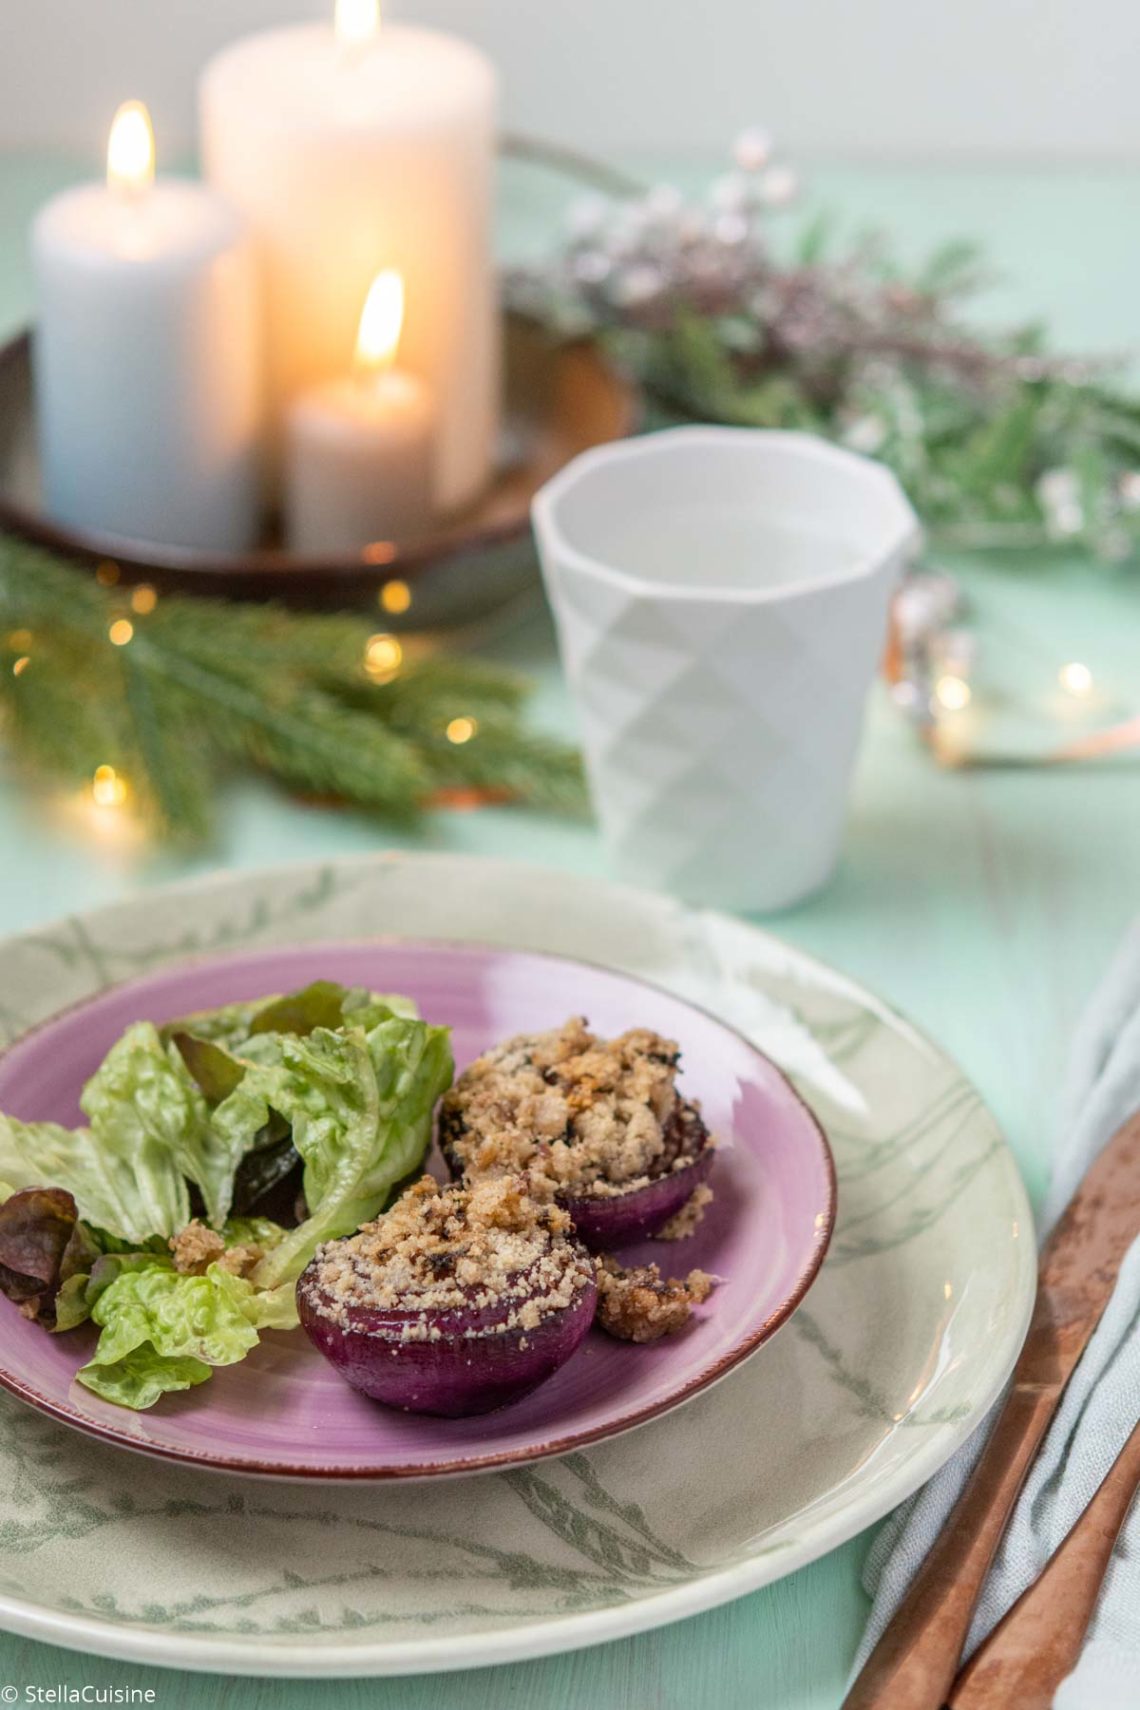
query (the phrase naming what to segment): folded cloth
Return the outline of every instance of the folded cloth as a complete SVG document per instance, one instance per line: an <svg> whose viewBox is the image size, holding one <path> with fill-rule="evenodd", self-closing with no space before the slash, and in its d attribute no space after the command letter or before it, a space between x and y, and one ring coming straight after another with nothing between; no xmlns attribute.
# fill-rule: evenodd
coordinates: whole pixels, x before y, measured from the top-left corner
<svg viewBox="0 0 1140 1710"><path fill-rule="evenodd" d="M1052 1426L1032 1467L983 1591L968 1638L966 1656L974 1650L1039 1573L1084 1510L1126 1442L1140 1413L1140 1238L1128 1252L1107 1309L1068 1384ZM1063 1105L1063 1123L1044 1214L1046 1230L1058 1218L1089 1166L1118 1127L1140 1107L1140 921L1132 929L1079 1026L1073 1047ZM1140 1705L1140 1501L1122 1529L1078 1666L1058 1690L1053 1710L1137 1710ZM1001 1402L933 1480L890 1517L872 1545L864 1570L864 1584L874 1601L855 1667L856 1674L900 1602L977 1461Z"/></svg>

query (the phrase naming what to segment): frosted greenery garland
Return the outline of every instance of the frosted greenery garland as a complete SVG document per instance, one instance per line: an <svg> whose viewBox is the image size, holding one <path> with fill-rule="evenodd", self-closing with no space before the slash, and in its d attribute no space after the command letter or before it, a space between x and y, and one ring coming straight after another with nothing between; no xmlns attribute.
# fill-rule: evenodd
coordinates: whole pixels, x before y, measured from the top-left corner
<svg viewBox="0 0 1140 1710"><path fill-rule="evenodd" d="M964 313L985 280L973 245L949 243L913 278L902 274L876 235L841 247L828 220L816 220L791 245L772 243L772 221L797 195L795 174L772 157L768 137L754 130L737 140L733 167L701 201L688 200L671 184L640 188L590 162L551 158L542 145L515 138L510 151L569 172L604 188L571 208L564 243L546 262L507 274L507 301L559 335L596 337L640 378L660 420L695 419L815 432L883 460L898 474L936 543L971 548L1079 546L1108 561L1127 559L1140 541L1140 402L1110 382L1115 364L1053 357L1036 325L983 334Z"/></svg>
<svg viewBox="0 0 1140 1710"><path fill-rule="evenodd" d="M226 770L250 766L307 795L340 799L405 823L436 802L514 801L555 810L580 811L585 800L576 752L525 727L521 714L529 686L515 674L473 661L440 656L406 664L401 642L354 616L298 613L277 607L154 594L151 588L109 587L46 552L0 536L0 738L32 771L86 792L97 807L134 814L158 834L194 842L210 835L217 787Z"/></svg>

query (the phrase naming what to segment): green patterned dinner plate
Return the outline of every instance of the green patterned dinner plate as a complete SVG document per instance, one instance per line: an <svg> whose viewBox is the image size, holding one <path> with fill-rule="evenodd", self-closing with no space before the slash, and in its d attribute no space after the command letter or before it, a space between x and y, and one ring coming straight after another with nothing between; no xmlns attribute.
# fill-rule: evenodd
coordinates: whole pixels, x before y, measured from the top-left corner
<svg viewBox="0 0 1140 1710"><path fill-rule="evenodd" d="M559 953L621 969L698 1003L749 1036L789 1073L824 1122L839 1170L839 1217L829 1256L807 1301L769 1346L682 1410L585 1453L441 1485L338 1488L257 1483L146 1460L70 1432L7 1396L0 1398L0 1626L78 1649L155 1664L266 1675L397 1674L506 1661L597 1643L697 1612L773 1581L834 1547L899 1503L951 1455L1004 1384L1029 1320L1036 1270L1030 1212L1013 1160L985 1107L952 1061L875 997L765 933L724 916L691 911L665 898L507 863L445 856L400 855L235 875L174 887L0 944L0 1034L6 1039L113 983L182 959L232 948L385 935L477 941Z"/></svg>

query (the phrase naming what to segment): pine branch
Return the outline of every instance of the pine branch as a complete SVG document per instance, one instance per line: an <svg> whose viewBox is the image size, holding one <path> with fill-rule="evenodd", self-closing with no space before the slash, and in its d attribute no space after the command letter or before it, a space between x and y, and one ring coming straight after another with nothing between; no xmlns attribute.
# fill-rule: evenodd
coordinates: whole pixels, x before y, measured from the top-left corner
<svg viewBox="0 0 1140 1710"><path fill-rule="evenodd" d="M0 709L6 741L34 768L70 785L90 782L97 768L112 766L130 789L132 802L159 833L195 841L208 833L216 782L224 767L252 765L292 788L351 801L398 821L410 821L443 790L476 790L482 795L568 811L580 810L585 799L577 755L559 742L528 731L521 718L528 685L514 674L474 661L435 657L408 666L398 660L387 681L373 682L366 668L372 626L352 615L301 614L279 608L177 597L159 598L150 610L132 610L128 590L104 589L86 572L20 542L0 537Z"/></svg>
<svg viewBox="0 0 1140 1710"><path fill-rule="evenodd" d="M971 325L964 312L987 279L972 243L947 243L919 270L900 268L880 234L869 233L839 246L826 218L806 224L797 243L776 240L773 226L787 199L787 173L772 175L753 147L745 147L734 172L697 200L668 185L648 193L631 188L612 206L600 204L572 222L549 260L512 269L505 278L508 303L558 336L592 337L642 381L654 425L690 420L803 429L872 455L895 471L936 540L1009 540L1041 546L1060 541L1111 562L1140 557L1140 401L1116 388L1120 359L1054 356L1039 324L995 328Z"/></svg>

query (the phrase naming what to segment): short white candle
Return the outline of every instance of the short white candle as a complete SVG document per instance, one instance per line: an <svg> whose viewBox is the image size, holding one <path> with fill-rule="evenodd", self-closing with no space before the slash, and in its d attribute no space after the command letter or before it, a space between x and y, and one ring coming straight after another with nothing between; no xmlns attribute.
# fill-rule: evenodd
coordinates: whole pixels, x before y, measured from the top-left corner
<svg viewBox="0 0 1140 1710"><path fill-rule="evenodd" d="M404 285L398 273L387 269L374 280L361 317L357 342L355 372L301 394L288 409L286 421L285 510L287 545L297 553L354 552L377 541L403 541L422 531L431 514L434 439L432 397L421 379L394 365L404 314Z"/></svg>
<svg viewBox="0 0 1140 1710"><path fill-rule="evenodd" d="M498 321L491 235L492 184L496 119L496 77L490 62L470 45L438 32L380 22L377 0L337 0L336 23L292 26L255 35L226 48L207 67L200 85L202 155L206 176L242 207L261 240L267 283L271 408L280 422L288 399L341 371L370 281L386 265L399 269L407 287L408 313L401 363L429 383L438 411L436 501L447 510L473 498L488 479L497 435L499 396Z"/></svg>
<svg viewBox="0 0 1140 1710"><path fill-rule="evenodd" d="M32 253L39 308L34 347L38 422L46 508L57 521L105 535L226 551L246 549L257 535L263 420L260 307L254 250L240 215L215 192L189 181L154 179L153 135L145 106L127 102L116 117L109 144L107 182L67 190L43 207L33 226Z"/></svg>

